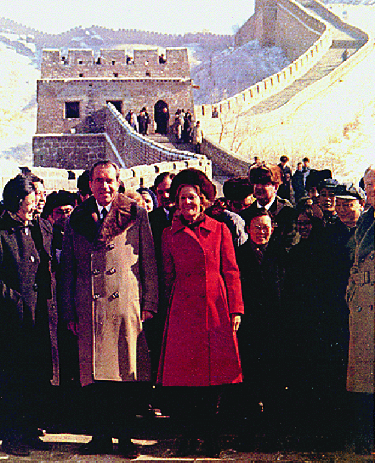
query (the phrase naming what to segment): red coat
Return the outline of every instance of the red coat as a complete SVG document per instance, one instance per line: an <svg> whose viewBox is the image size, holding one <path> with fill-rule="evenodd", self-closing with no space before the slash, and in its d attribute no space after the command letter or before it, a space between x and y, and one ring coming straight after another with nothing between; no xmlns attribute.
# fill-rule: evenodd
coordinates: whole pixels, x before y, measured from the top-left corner
<svg viewBox="0 0 375 463"><path fill-rule="evenodd" d="M240 279L230 232L226 225L206 216L204 220L193 230L183 225L179 218L174 220L172 226L164 231L162 239L163 265L167 289L170 302L165 328L158 378L158 382L165 386L208 386L242 382L242 376L236 334L232 331L230 313L243 313L243 306Z"/></svg>

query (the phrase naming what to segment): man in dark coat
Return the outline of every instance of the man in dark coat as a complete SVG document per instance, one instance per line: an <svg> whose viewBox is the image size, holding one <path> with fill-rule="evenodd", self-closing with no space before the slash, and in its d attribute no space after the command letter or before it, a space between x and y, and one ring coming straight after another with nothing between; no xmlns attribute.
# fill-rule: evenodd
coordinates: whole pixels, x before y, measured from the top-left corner
<svg viewBox="0 0 375 463"><path fill-rule="evenodd" d="M137 118L138 120L139 133L142 135L147 135L148 129L148 127L150 123L150 119L146 109L146 107L143 107L140 112L140 113Z"/></svg>
<svg viewBox="0 0 375 463"><path fill-rule="evenodd" d="M168 172L163 172L156 177L154 181L154 189L157 199L158 207L149 213L149 219L154 241L156 258L158 271L159 291L159 306L157 315L152 320L148 321L145 328L148 342L151 352L151 357L153 376L155 381L159 363L161 345L165 321L167 302L164 296L165 292L164 287L164 283L162 275L162 261L161 240L164 229L171 226L173 214L175 209L170 197L170 191L172 180L175 175Z"/></svg>
<svg viewBox="0 0 375 463"><path fill-rule="evenodd" d="M282 178L282 182L278 189L278 193L279 197L284 198L288 200L290 200L291 192L291 170L289 166L287 164L289 160L288 156L283 155L285 156L281 156L279 165L278 166L280 169Z"/></svg>
<svg viewBox="0 0 375 463"><path fill-rule="evenodd" d="M146 211L129 198L119 192L119 171L116 165L108 161L98 161L92 168L90 174L90 185L93 195L74 210L65 229L61 259L62 270L63 318L78 337L80 377L81 386L86 386L85 390L92 413L91 423L94 427L92 440L81 452L85 454L113 453L112 437L119 437L119 454L132 459L138 455L137 447L130 441L129 422L135 418L136 408L144 398L141 393L150 381L150 359L142 323L156 312L158 295L156 262L153 241ZM123 421L126 417L128 421L125 426Z"/></svg>
<svg viewBox="0 0 375 463"><path fill-rule="evenodd" d="M305 196L305 179L304 174L302 170L303 166L301 162L297 163L297 168L295 172L292 177L292 186L294 193L294 199L296 205L300 199L304 196Z"/></svg>
<svg viewBox="0 0 375 463"><path fill-rule="evenodd" d="M254 209L263 208L268 211L277 226L274 231L271 238L272 241L280 241L287 251L291 246L297 242L296 235L296 217L294 209L291 203L287 200L277 196L277 191L281 182L280 169L276 166L262 166L260 167L255 167L249 170L249 179L254 188L253 195L256 199L248 208L241 211L240 214L247 223L249 221L249 217L253 215Z"/></svg>

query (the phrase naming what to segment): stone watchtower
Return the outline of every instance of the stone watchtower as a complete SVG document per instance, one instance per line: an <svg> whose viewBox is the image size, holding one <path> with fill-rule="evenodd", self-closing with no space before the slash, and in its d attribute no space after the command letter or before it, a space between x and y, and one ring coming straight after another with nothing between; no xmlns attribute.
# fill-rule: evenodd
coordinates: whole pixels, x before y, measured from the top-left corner
<svg viewBox="0 0 375 463"><path fill-rule="evenodd" d="M137 115L142 108L146 107L151 120L148 133L153 133L159 118L168 113L172 116L180 108L194 112L192 85L187 50L186 48L167 48L165 55L159 56L158 49L144 49L134 50L134 56L128 56L124 50L101 50L100 55L95 57L92 50L70 50L66 56L62 56L60 50L44 50L41 67L41 76L37 84L37 131L33 141L34 161L40 165L43 154L43 136L50 134L99 134L104 132L105 107L110 101L124 117L131 108Z"/></svg>

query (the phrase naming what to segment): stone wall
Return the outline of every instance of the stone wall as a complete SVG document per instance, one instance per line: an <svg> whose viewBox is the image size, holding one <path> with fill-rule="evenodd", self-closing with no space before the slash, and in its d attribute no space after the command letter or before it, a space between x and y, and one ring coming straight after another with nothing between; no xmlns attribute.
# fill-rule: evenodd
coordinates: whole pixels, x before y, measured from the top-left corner
<svg viewBox="0 0 375 463"><path fill-rule="evenodd" d="M245 176L248 172L249 164L242 159L241 159L233 153L206 137L205 137L202 144L201 148L201 152L211 160L214 165L218 167L225 174L231 176Z"/></svg>
<svg viewBox="0 0 375 463"><path fill-rule="evenodd" d="M275 45L280 47L286 52L288 57L291 61L295 61L299 57L305 53L309 48L315 44L326 30L326 25L322 22L313 17L299 4L291 0L277 0L277 19L275 27L273 41Z"/></svg>
<svg viewBox="0 0 375 463"><path fill-rule="evenodd" d="M109 159L116 162L117 160L109 146L104 134L49 134L45 135L34 135L32 144L34 160L34 166L39 167L49 167L61 169L85 169L99 159Z"/></svg>

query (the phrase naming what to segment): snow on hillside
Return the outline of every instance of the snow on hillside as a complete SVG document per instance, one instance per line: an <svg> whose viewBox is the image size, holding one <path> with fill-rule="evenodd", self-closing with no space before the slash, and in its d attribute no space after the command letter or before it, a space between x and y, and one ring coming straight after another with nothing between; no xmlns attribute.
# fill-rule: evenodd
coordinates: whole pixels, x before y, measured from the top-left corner
<svg viewBox="0 0 375 463"><path fill-rule="evenodd" d="M290 63L282 49L278 47L261 47L258 41L254 40L238 48L230 48L220 51L215 51L210 54L206 52L200 63L192 66L191 75L195 84L199 85L200 88L194 92L194 100L195 104L211 103L216 103L221 100L236 94L267 77L281 70ZM199 51L197 50L197 56L199 60Z"/></svg>
<svg viewBox="0 0 375 463"><path fill-rule="evenodd" d="M32 137L35 133L36 127L36 81L40 74L29 58L19 54L13 49L9 48L4 44L0 42L0 163L0 168L3 175L14 166L25 163L32 164L31 143Z"/></svg>

